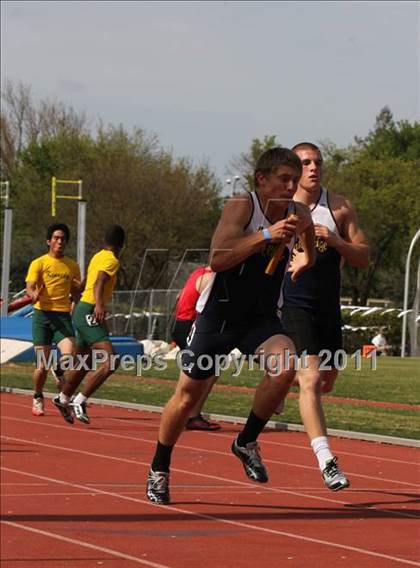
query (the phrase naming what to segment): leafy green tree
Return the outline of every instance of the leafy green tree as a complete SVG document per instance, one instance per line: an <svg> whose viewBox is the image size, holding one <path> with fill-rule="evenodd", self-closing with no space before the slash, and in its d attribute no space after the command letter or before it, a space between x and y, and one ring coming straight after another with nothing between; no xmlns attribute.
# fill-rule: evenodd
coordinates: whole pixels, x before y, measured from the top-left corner
<svg viewBox="0 0 420 568"><path fill-rule="evenodd" d="M57 137L41 139L39 142L33 141L21 153L19 163L14 169L10 180L12 189L12 204L14 211L14 231L12 245L12 254L11 277L13 284L12 289L17 290L23 288L25 274L29 261L45 251L45 239L46 227L55 220L51 216L51 179L53 175L63 179L83 179L86 172L90 171L93 157L93 142L87 135L67 135L63 133ZM68 249L68 254L74 257L76 253L77 211L76 201L60 200L57 203L57 220L65 222L70 226L71 239ZM69 194L69 188L74 195L74 189L60 185L60 193Z"/></svg>
<svg viewBox="0 0 420 568"><path fill-rule="evenodd" d="M420 212L420 186L418 173L420 169L420 122L395 121L389 107L384 107L377 116L373 128L365 138L356 138L354 143L343 149L330 141L324 141L320 146L324 159L324 184L327 188L348 198L356 209L361 227L367 235L371 250L371 261L367 270L354 269L348 266L344 267L342 295L351 297L354 304L365 304L370 296L392 299L400 305L402 301L405 258L412 238L419 226ZM264 150L277 145L276 136L265 136L262 140L254 138L249 151L232 160L232 171L239 171L246 181L248 190L253 187L253 172L257 158ZM412 261L415 267L418 253Z"/></svg>
<svg viewBox="0 0 420 568"><path fill-rule="evenodd" d="M51 179L53 175L60 179L83 179L84 197L88 200L86 250L87 260L101 247L105 227L112 223L119 223L127 229L128 240L123 255L118 287L131 289L135 286L141 262L147 249L167 249L164 253L150 255L141 283L142 287L165 287L169 281L168 265L170 260L179 259L186 248L208 248L211 236L220 211L220 185L206 163L194 167L188 159L174 159L172 154L161 148L156 137L136 128L131 134L122 127L100 127L96 137L67 129L33 139L22 149L19 161L13 170L11 179L15 216L12 258L12 289L22 289L29 260L45 251L45 228L51 221ZM59 200L57 204L57 220L68 223L73 237L68 250L69 255L76 256L77 207L75 201ZM66 193L70 189L63 186L59 193Z"/></svg>
<svg viewBox="0 0 420 568"><path fill-rule="evenodd" d="M362 153L376 159L393 158L398 157L408 161L420 159L420 122L411 123L406 120L395 122L391 111L386 105L377 116L373 130L369 132L366 138L360 138L356 137L356 146Z"/></svg>
<svg viewBox="0 0 420 568"><path fill-rule="evenodd" d="M128 236L127 246L123 254L122 286L129 289L135 286L140 265L147 249L167 249L167 252L148 253L148 263L141 283L142 287L166 287L169 277L167 267L169 259L179 258L186 248L208 248L211 236L220 211L220 185L206 163L194 168L188 159L175 160L171 154L160 147L155 136L148 135L140 129L136 129L130 134L122 128L109 127L100 131L97 138L95 162L85 177L89 203L88 210L88 244L91 250L101 242L104 224L117 222L126 227Z"/></svg>
<svg viewBox="0 0 420 568"><path fill-rule="evenodd" d="M244 182L245 189L251 192L254 188L254 170L258 159L262 153L269 149L279 145L276 141L276 135L265 135L263 139L255 138L252 141L250 151L242 153L231 160L230 167L231 171L238 172Z"/></svg>
<svg viewBox="0 0 420 568"><path fill-rule="evenodd" d="M374 129L364 139L356 138L355 143L344 149L337 148L334 144L324 144L322 148L325 161L324 180L326 187L349 198L358 213L361 226L368 236L371 249L371 260L368 270L362 271L345 267L343 278L343 294L351 296L354 303L365 303L369 297L382 297L392 299L398 303L402 303L404 264L409 245L417 229L420 216L420 187L418 173L420 166L420 123L404 121L396 123L388 107L384 107L376 118Z"/></svg>
<svg viewBox="0 0 420 568"><path fill-rule="evenodd" d="M401 302L402 296L402 278L406 252L420 217L418 177L417 172L412 162L397 158L380 160L373 159L365 155L354 161L345 164L338 173L328 181L328 188L349 198L357 212L360 225L368 237L371 253L371 259L368 269L362 270L346 267L344 271L343 284L343 295L350 295L354 303L366 304L368 297L382 297Z"/></svg>
<svg viewBox="0 0 420 568"><path fill-rule="evenodd" d="M72 107L59 101L42 100L36 104L32 95L31 86L22 82L13 82L6 79L1 94L2 103L1 108L1 176L9 180L13 173L14 168L19 165L25 149L32 143L48 137L60 136L64 133L71 135L88 134L87 120L85 114L76 110Z"/></svg>

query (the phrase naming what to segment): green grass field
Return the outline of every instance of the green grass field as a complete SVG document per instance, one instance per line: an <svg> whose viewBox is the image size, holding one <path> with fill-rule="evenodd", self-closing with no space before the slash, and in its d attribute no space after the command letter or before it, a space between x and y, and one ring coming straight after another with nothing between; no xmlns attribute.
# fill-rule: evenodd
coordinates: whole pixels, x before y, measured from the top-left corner
<svg viewBox="0 0 420 568"><path fill-rule="evenodd" d="M325 402L324 407L329 428L334 428L410 438L420 438L420 419L418 411L414 406L420 404L420 359L383 357L377 359L377 370L371 370L370 360L363 360L361 371L349 367L340 373L333 395L337 397L358 399L362 400L401 403L413 405L412 409L403 410L362 405L356 406L343 402L339 403ZM99 398L162 406L172 394L178 374L176 364L172 361L165 371L148 370L142 373L143 377L137 377L134 373L120 372L112 377L95 395ZM243 417L248 415L253 396L252 392L242 393L215 389L207 402L205 410L209 412ZM33 365L16 365L2 367L1 385L32 390L31 374ZM232 377L232 372L226 371L219 380L219 384L253 387L257 386L262 372L244 370L239 377ZM273 419L301 424L297 399L289 397L282 415ZM142 378L167 379L165 383L151 384ZM51 379L47 380L46 390L54 393L55 387Z"/></svg>

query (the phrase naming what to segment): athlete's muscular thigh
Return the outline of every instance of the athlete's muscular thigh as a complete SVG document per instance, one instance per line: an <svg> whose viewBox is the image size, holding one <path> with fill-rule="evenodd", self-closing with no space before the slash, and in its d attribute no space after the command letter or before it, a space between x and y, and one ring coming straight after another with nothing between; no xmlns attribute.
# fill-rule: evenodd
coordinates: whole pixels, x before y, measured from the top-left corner
<svg viewBox="0 0 420 568"><path fill-rule="evenodd" d="M199 399L206 390L209 382L213 381L214 377L211 377L207 379L202 379L198 380L188 377L185 373L181 372L180 375L175 392L175 395L181 404L190 405Z"/></svg>
<svg viewBox="0 0 420 568"><path fill-rule="evenodd" d="M274 380L279 377L289 376L291 381L293 379L295 372L296 359L295 358L295 347L293 341L285 335L281 335L279 334L271 337L265 341L257 348L256 353L264 357L265 368L269 376Z"/></svg>

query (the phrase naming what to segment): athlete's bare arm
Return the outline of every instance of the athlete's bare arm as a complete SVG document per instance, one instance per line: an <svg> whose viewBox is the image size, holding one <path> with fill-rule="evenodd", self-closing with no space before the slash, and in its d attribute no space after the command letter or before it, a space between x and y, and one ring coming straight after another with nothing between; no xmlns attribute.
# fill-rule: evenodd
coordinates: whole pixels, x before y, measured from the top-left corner
<svg viewBox="0 0 420 568"><path fill-rule="evenodd" d="M77 279L73 279L71 286L71 290L70 292L73 302L77 303L80 299L82 293L84 289L84 285L83 282L79 282ZM83 289L82 287L83 284Z"/></svg>
<svg viewBox="0 0 420 568"><path fill-rule="evenodd" d="M37 283L34 281L29 281L27 282L26 283L26 294L31 298L31 302L34 304L39 301L39 297L45 286L44 284L37 286Z"/></svg>
<svg viewBox="0 0 420 568"><path fill-rule="evenodd" d="M261 230L249 235L244 235L244 230L250 219L252 211L252 203L249 195L240 195L231 198L225 205L218 225L212 239L210 255L210 265L213 271L217 272L226 270L241 263L247 258L261 249L266 242ZM285 238L290 240L296 229L296 223L283 219L268 227L272 242L276 243Z"/></svg>
<svg viewBox="0 0 420 568"><path fill-rule="evenodd" d="M323 225L315 224L315 232L316 236L322 238L329 246L334 247L347 262L352 266L360 268L366 268L369 263L369 246L366 238L363 232L358 225L356 212L350 202L342 196L333 193L330 197L330 203L332 210L340 231L340 235L336 235Z"/></svg>
<svg viewBox="0 0 420 568"><path fill-rule="evenodd" d="M208 272L203 274L197 279L195 287L197 292L201 294L204 290L211 279L212 277L212 272Z"/></svg>
<svg viewBox="0 0 420 568"><path fill-rule="evenodd" d="M104 289L105 283L111 278L107 273L103 271L99 271L94 285L94 290L95 306L93 314L96 321L101 325L105 320L106 312L106 308L104 304Z"/></svg>

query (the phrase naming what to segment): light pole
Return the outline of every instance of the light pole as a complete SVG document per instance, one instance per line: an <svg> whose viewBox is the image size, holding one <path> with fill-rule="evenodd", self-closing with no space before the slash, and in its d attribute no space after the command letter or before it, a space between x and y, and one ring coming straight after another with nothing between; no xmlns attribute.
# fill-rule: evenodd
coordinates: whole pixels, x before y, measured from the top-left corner
<svg viewBox="0 0 420 568"><path fill-rule="evenodd" d="M236 184L240 181L240 177L239 175L235 175L234 177L232 189L232 195L234 195L236 194L235 187L236 189Z"/></svg>
<svg viewBox="0 0 420 568"><path fill-rule="evenodd" d="M234 175L233 180L229 178L228 177L225 181L227 188L227 192L228 196L232 196L236 195L236 186L237 184L240 180L241 179L239 175Z"/></svg>
<svg viewBox="0 0 420 568"><path fill-rule="evenodd" d="M1 193L1 197L4 201L5 205L4 210L3 250L3 257L1 281L1 297L2 301L1 308L1 316L7 316L8 303L9 299L9 286L10 272L11 250L12 231L13 211L9 205L10 191L10 185L9 181L0 181Z"/></svg>
<svg viewBox="0 0 420 568"><path fill-rule="evenodd" d="M405 357L406 331L407 314L408 306L409 279L410 269L410 264L411 256L415 243L419 239L420 235L420 228L413 238L411 242L407 256L406 262L405 277L404 293L403 314L402 329L401 352L401 357Z"/></svg>

